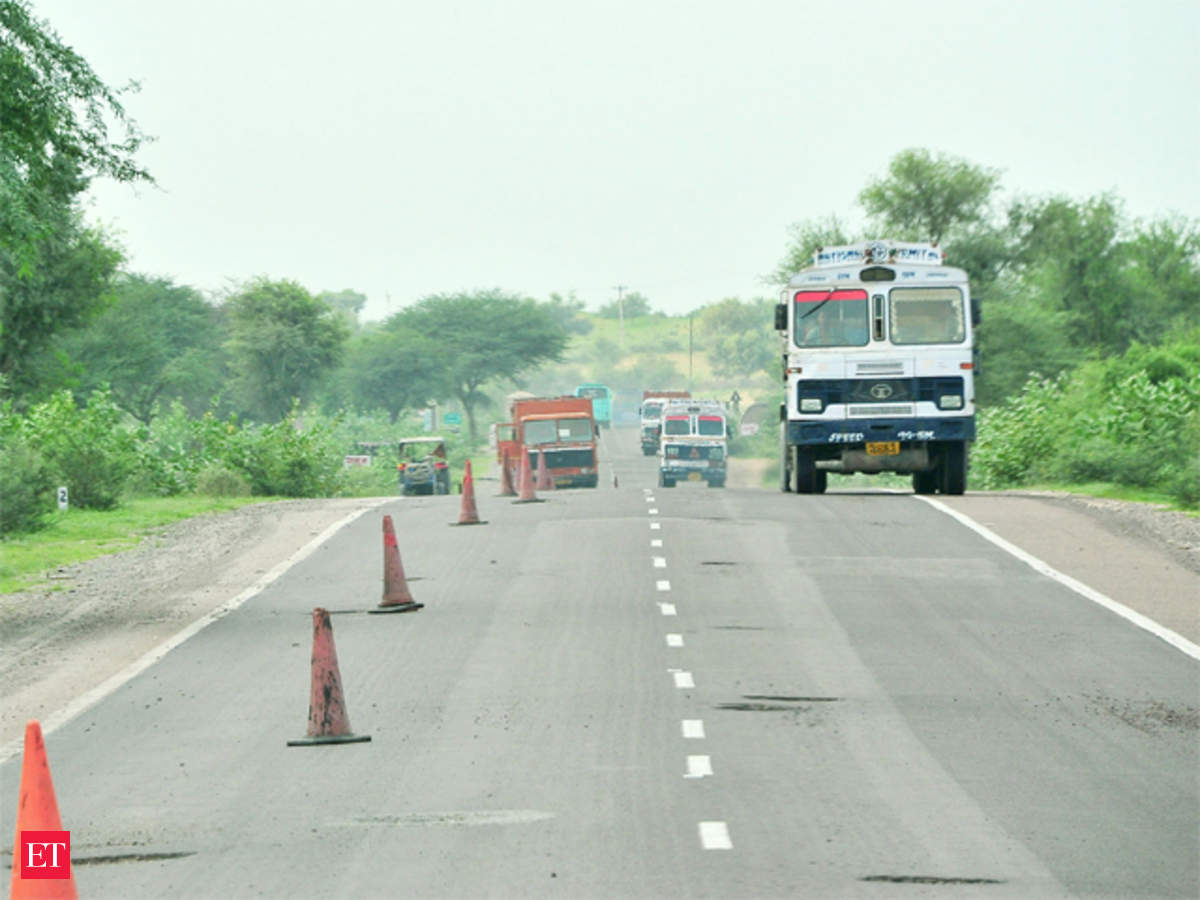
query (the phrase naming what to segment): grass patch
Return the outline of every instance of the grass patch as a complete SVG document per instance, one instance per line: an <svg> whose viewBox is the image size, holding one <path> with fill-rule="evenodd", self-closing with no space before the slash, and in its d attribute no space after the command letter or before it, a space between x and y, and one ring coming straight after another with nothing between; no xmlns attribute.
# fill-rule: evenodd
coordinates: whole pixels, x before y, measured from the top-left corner
<svg viewBox="0 0 1200 900"><path fill-rule="evenodd" d="M107 511L75 509L54 512L45 529L28 534L10 536L0 542L0 593L10 593L26 589L42 580L50 570L133 548L151 531L179 520L214 512L222 512L255 503L268 502L269 498L184 496L128 499L115 509Z"/></svg>

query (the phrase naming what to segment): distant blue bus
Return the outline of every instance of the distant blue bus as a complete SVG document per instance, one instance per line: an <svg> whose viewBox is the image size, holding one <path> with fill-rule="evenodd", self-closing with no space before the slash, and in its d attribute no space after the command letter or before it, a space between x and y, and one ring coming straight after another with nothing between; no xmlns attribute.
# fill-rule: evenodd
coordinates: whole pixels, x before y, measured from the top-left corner
<svg viewBox="0 0 1200 900"><path fill-rule="evenodd" d="M586 383L578 386L573 393L575 397L588 397L592 399L593 411L593 416L598 426L607 428L611 426L612 406L612 392L606 385L595 383Z"/></svg>

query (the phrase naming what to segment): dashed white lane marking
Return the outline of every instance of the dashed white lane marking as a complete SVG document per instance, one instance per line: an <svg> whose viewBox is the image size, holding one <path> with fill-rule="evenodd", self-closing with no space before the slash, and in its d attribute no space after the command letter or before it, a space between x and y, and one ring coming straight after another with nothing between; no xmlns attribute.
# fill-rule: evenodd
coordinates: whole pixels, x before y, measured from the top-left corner
<svg viewBox="0 0 1200 900"><path fill-rule="evenodd" d="M656 508L651 508L647 511L649 515L657 515L660 511Z"/></svg>
<svg viewBox="0 0 1200 900"><path fill-rule="evenodd" d="M704 821L699 823L699 833L701 842L704 849L732 849L732 844L726 823L722 821Z"/></svg>
<svg viewBox="0 0 1200 900"><path fill-rule="evenodd" d="M659 557L655 556L657 557L652 557L653 561L653 566L656 568L666 568L666 561L665 557Z"/></svg>
<svg viewBox="0 0 1200 900"><path fill-rule="evenodd" d="M1024 562L1038 572L1062 584L1073 591L1105 608L1165 641L1192 658L1200 660L1200 645L1195 644L1176 632L1131 609L1050 566L1043 561L1004 539L976 521L940 502L925 496L917 495L919 499L950 516L1002 549Z"/></svg>
<svg viewBox="0 0 1200 900"><path fill-rule="evenodd" d="M677 615L676 606L670 603L659 603L660 609L663 616L673 616Z"/></svg>
<svg viewBox="0 0 1200 900"><path fill-rule="evenodd" d="M694 688L695 685L692 673L685 671L674 671L673 676L676 688Z"/></svg>
<svg viewBox="0 0 1200 900"><path fill-rule="evenodd" d="M681 725L682 736L686 739L705 739L705 734L704 725L702 720L682 720Z"/></svg>
<svg viewBox="0 0 1200 900"><path fill-rule="evenodd" d="M661 530L661 523L657 522L651 522L649 526L651 530Z"/></svg>
<svg viewBox="0 0 1200 900"><path fill-rule="evenodd" d="M684 646L683 636L680 634L672 633L666 635L666 642L668 647L680 647Z"/></svg>
<svg viewBox="0 0 1200 900"><path fill-rule="evenodd" d="M647 495L645 498L646 502L651 503L655 502L655 497L651 495Z"/></svg>
<svg viewBox="0 0 1200 900"><path fill-rule="evenodd" d="M687 771L684 778L700 778L714 775L711 763L711 758L707 755L689 755L687 758Z"/></svg>
<svg viewBox="0 0 1200 900"><path fill-rule="evenodd" d="M662 547L663 543L662 539L651 539L650 545L653 547Z"/></svg>
<svg viewBox="0 0 1200 900"><path fill-rule="evenodd" d="M659 591L670 591L671 589L669 580L656 580L656 589Z"/></svg>

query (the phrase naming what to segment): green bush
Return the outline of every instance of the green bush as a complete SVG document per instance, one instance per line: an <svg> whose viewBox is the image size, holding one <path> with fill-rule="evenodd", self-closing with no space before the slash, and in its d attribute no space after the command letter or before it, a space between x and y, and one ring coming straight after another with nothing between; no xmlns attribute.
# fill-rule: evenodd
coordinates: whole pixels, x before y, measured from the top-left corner
<svg viewBox="0 0 1200 900"><path fill-rule="evenodd" d="M195 478L195 492L208 496L217 497L242 497L251 495L251 487L249 482L242 474L218 464L214 464L200 471Z"/></svg>
<svg viewBox="0 0 1200 900"><path fill-rule="evenodd" d="M224 461L246 475L255 495L291 497L327 497L336 495L343 473L344 450L337 444L330 426L319 422L303 427L293 414L279 423L244 428L234 434L228 448L230 457Z"/></svg>
<svg viewBox="0 0 1200 900"><path fill-rule="evenodd" d="M14 429L0 429L0 534L34 531L46 525L45 517L53 510L55 502L53 478L40 453Z"/></svg>
<svg viewBox="0 0 1200 900"><path fill-rule="evenodd" d="M1042 474L1062 424L1058 414L1065 375L1053 380L1034 375L1028 380L1018 396L999 406L982 411L978 417L977 438L971 453L971 480L980 487L990 489L1019 485L1035 479Z"/></svg>
<svg viewBox="0 0 1200 900"><path fill-rule="evenodd" d="M113 401L108 391L94 391L83 408L78 407L71 391L60 391L51 396L49 400L30 409L24 427L30 441L39 448L56 482L68 486L72 506L101 510L115 507L128 477L138 466L137 442L126 425L126 416Z"/></svg>

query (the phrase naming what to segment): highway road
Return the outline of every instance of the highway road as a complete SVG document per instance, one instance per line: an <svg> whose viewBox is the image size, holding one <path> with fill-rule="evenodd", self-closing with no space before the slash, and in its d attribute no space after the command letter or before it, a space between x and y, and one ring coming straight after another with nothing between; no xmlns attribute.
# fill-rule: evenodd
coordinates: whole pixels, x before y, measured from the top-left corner
<svg viewBox="0 0 1200 900"><path fill-rule="evenodd" d="M605 432L607 469L599 489L543 492L539 504L515 504L481 481L476 499L484 525L457 528L459 497L398 498L352 520L274 582L47 738L64 827L70 829L81 898L662 897L1200 897L1200 661L1031 567L941 510L906 494L871 492L806 496L690 485L661 490L631 431ZM350 723L370 743L289 748L306 731L313 607L329 608ZM381 593L383 513L392 515L409 587L424 609L403 615L369 615ZM20 758L2 764L3 824L11 833Z"/></svg>

